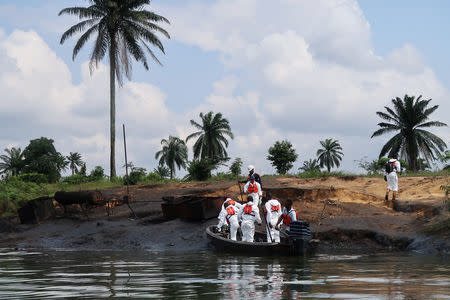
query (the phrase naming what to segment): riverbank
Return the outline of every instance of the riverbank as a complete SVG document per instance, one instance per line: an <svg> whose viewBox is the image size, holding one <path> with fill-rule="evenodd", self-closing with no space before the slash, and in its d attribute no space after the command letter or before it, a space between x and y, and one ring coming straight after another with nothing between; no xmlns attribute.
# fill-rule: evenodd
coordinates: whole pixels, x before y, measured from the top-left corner
<svg viewBox="0 0 450 300"><path fill-rule="evenodd" d="M440 231L438 225L449 219L449 212L442 207L446 200L445 195L439 187L447 183L448 177L401 177L399 182L400 190L397 202L384 201L385 182L379 178L353 177L349 176L314 179L286 178L265 178L263 184L265 190L282 200L290 198L294 201L294 206L299 212L300 217L310 222L312 231L321 241L319 251L325 252L336 251L355 251L374 252L383 250L408 250L426 253L450 253L450 238L445 226ZM3 226L3 230L0 234L0 247L26 249L97 250L142 250L159 252L164 251L197 251L209 248L204 231L208 225L216 223L215 219L202 222L190 222L178 219L168 220L163 218L161 209L162 197L188 195L221 196L227 194L239 199L239 186L233 182L219 181L221 182L177 183L165 185L148 185L131 187L130 192L133 197L131 205L138 218L134 216L126 205L117 206L111 209L108 217L104 207L91 208L88 213L89 221L81 212L78 207L72 207L64 217L62 208L57 208L57 218L34 225L20 225L13 221L9 226ZM125 194L124 186L102 190L103 194L110 200L119 199ZM431 234L425 232L434 226L439 229Z"/></svg>

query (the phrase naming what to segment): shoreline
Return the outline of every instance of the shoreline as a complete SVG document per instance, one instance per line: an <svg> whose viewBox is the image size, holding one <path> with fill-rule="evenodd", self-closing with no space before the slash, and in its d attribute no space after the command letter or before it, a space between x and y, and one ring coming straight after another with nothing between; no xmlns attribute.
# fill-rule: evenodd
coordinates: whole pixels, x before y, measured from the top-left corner
<svg viewBox="0 0 450 300"><path fill-rule="evenodd" d="M448 218L448 213L440 209L445 195L438 188L445 178L404 178L400 179L400 196L397 203L384 202L384 179L358 178L347 180L337 178L317 179L279 178L267 179L264 183L264 188L280 199L290 198L294 200L294 206L299 212L300 218L305 219L310 223L312 233L316 233L321 241L317 253L328 253L341 252L352 253L359 252L374 253L382 251L394 252L399 251L421 252L425 254L450 254L450 240L449 233L444 231L436 235L426 235L422 233L427 227ZM185 221L180 219L167 220L163 218L161 209L162 197L168 196L187 195L222 196L227 194L236 198L239 193L237 185L231 182L209 182L205 183L179 183L166 186L136 186L130 187L134 202L129 203L140 219L133 220L126 204L112 208L113 216L107 217L103 206L88 210L89 220L75 207L71 209L70 217L63 217L59 208L57 218L46 220L36 225L14 224L7 230L0 231L0 248L43 251L53 249L64 251L142 251L159 253L164 252L192 252L209 250L205 229L209 225L218 223L215 218L202 222ZM126 189L122 187L100 191L112 199L122 197Z"/></svg>

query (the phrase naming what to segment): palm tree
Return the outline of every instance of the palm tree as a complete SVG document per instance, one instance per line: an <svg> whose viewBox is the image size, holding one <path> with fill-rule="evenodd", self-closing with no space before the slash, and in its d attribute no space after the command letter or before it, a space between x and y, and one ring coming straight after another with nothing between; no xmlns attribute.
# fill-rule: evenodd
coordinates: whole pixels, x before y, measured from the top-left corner
<svg viewBox="0 0 450 300"><path fill-rule="evenodd" d="M155 32L158 32L170 39L168 32L155 23L160 22L170 23L167 19L153 12L143 9L150 4L150 0L88 0L91 5L87 7L72 7L61 10L59 14L77 15L82 21L69 28L62 36L60 41L61 45L71 36L84 32L78 40L73 50L73 60L81 49L92 36L96 34L95 40L90 60L90 67L91 73L108 52L110 71L110 179L116 176L115 157L115 82L117 77L119 85L123 86L123 73L130 80L131 66L130 57L143 64L145 70L149 68L145 52L146 50L155 62L161 64L148 44L158 47L164 54L164 47Z"/></svg>
<svg viewBox="0 0 450 300"><path fill-rule="evenodd" d="M385 107L387 113L383 112L376 112L376 114L387 122L378 123L379 129L372 134L371 138L387 133L393 132L397 132L382 148L379 156L381 157L389 152L389 156L400 153L400 157L405 157L411 170L418 170L418 160L420 153L428 161L435 158L435 154L439 153L445 149L446 143L440 138L423 128L448 126L447 124L437 121L429 121L429 116L440 106L427 107L431 100L422 100L420 95L417 99L413 96L405 95L403 99L397 97L392 100L394 108Z"/></svg>
<svg viewBox="0 0 450 300"><path fill-rule="evenodd" d="M77 173L78 173L78 167L82 167L83 163L81 154L80 154L77 152L70 152L69 156L66 156L67 160L69 164L69 168L71 169L73 175Z"/></svg>
<svg viewBox="0 0 450 300"><path fill-rule="evenodd" d="M194 153L194 159L200 158L202 159L207 158L214 162L222 158L226 158L228 155L225 148L228 147L228 141L225 136L229 136L233 140L234 136L231 130L228 119L223 118L221 113L217 113L214 116L212 110L205 115L201 112L199 115L202 121L202 125L193 120L190 120L191 125L200 130L191 134L186 138L186 142L193 138L199 137L198 138L193 147Z"/></svg>
<svg viewBox="0 0 450 300"><path fill-rule="evenodd" d="M175 165L179 168L186 168L188 157L188 150L186 145L184 141L177 137L169 136L169 139L162 139L161 144L163 145L162 150L158 151L155 155L155 159L160 158L159 163L161 166L165 164L169 168L170 172L170 179L173 179L175 172Z"/></svg>
<svg viewBox="0 0 450 300"><path fill-rule="evenodd" d="M342 148L337 140L327 139L324 141L320 141L321 146L322 144L323 149L318 149L316 154L320 163L320 167L326 166L329 173L332 167L339 167L343 155Z"/></svg>
<svg viewBox="0 0 450 300"><path fill-rule="evenodd" d="M303 164L303 166L298 169L305 171L303 172L307 172L320 171L320 167L318 163L317 159L309 159L308 161L304 161Z"/></svg>
<svg viewBox="0 0 450 300"><path fill-rule="evenodd" d="M156 168L155 168L153 172L157 174L162 178L166 178L170 176L170 170L166 167L162 165L160 165Z"/></svg>
<svg viewBox="0 0 450 300"><path fill-rule="evenodd" d="M21 148L17 148L13 147L10 149L3 149L6 153L6 155L0 155L0 160L4 162L0 162L0 174L9 174L13 176L17 175L20 173L24 166L23 155L23 151L22 153Z"/></svg>

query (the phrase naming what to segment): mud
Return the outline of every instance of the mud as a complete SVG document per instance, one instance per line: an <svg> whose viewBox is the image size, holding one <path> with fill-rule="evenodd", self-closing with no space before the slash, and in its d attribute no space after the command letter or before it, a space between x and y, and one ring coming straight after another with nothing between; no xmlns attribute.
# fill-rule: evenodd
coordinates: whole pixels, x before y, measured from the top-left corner
<svg viewBox="0 0 450 300"><path fill-rule="evenodd" d="M448 178L440 177L429 177L399 178L400 191L396 201L384 201L385 185L384 179L357 177L317 179L300 179L294 178L263 178L263 189L281 200L292 199L300 217L310 223L313 236L321 240L319 250L323 252L338 250L355 251L406 250L427 253L439 253L450 254L450 239L448 231L434 236L428 236L423 233L426 227L449 218L448 210L444 209L445 195L438 187L447 183ZM15 218L0 221L0 247L27 249L113 250L182 251L196 251L209 249L204 230L208 225L216 223L216 219L200 222L190 222L178 219L170 220L162 216L161 205L163 197L187 195L219 196L230 195L239 200L246 199L239 194L239 186L233 182L209 182L205 183L182 183L167 185L157 185L135 186L130 188L132 212L127 205L114 206L126 193L125 188L115 188L101 191L113 205L108 209L104 207L97 207L89 209L87 218L76 205L70 208L65 216L62 207L57 207L57 218L34 225L20 225Z"/></svg>

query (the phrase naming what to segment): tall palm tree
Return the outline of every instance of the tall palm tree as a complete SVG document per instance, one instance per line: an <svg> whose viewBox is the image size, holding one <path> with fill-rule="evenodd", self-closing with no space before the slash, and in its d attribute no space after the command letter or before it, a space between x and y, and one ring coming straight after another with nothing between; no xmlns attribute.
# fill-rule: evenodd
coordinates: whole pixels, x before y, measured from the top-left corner
<svg viewBox="0 0 450 300"><path fill-rule="evenodd" d="M77 152L70 152L69 156L66 156L66 158L69 164L69 168L71 169L73 175L77 173L78 173L78 167L82 167L83 163L81 154Z"/></svg>
<svg viewBox="0 0 450 300"><path fill-rule="evenodd" d="M223 118L221 113L213 114L212 110L206 114L201 113L199 114L202 124L200 124L193 120L190 120L191 125L200 130L191 134L186 138L186 142L193 138L199 137L198 138L193 147L194 153L194 159L201 158L208 158L214 161L221 158L226 158L228 155L225 148L228 147L228 141L225 136L229 136L233 140L234 136L231 130L228 119Z"/></svg>
<svg viewBox="0 0 450 300"><path fill-rule="evenodd" d="M332 167L339 167L343 155L342 148L337 140L327 139L324 141L319 141L323 148L322 149L318 149L316 154L320 163L320 167L326 166L329 173Z"/></svg>
<svg viewBox="0 0 450 300"><path fill-rule="evenodd" d="M167 19L153 12L143 9L150 4L150 0L88 0L91 5L87 7L72 7L61 10L59 14L77 15L82 21L69 28L62 36L60 41L61 45L71 36L84 32L78 40L73 50L73 60L90 38L96 35L90 61L90 67L91 73L108 52L110 71L110 174L111 179L116 176L115 155L115 83L117 79L121 87L123 83L123 73L130 80L131 66L130 57L143 64L145 70L149 68L145 51L147 51L153 60L161 64L149 45L157 46L164 54L164 48L156 33L158 32L170 39L168 32L155 23L160 22L170 23Z"/></svg>
<svg viewBox="0 0 450 300"><path fill-rule="evenodd" d="M182 166L182 168L186 168L188 157L188 150L186 145L184 141L177 137L169 136L170 138L161 140L161 145L163 145L162 150L158 151L155 155L155 159L160 159L159 162L160 166L165 165L169 168L170 172L170 177L172 180L175 173L175 164L180 170Z"/></svg>
<svg viewBox="0 0 450 300"><path fill-rule="evenodd" d="M437 121L429 121L429 116L440 106L436 105L431 107L427 107L431 100L421 100L422 95L416 99L412 96L405 95L403 99L398 97L392 99L393 109L385 106L387 112L376 112L376 114L387 122L378 123L379 129L372 134L371 138L387 133L397 132L382 148L379 156L381 157L389 152L389 156L400 153L400 157L406 158L410 169L417 170L418 166L417 162L420 154L428 161L437 158L434 156L445 149L446 143L440 138L423 128L448 126L447 124Z"/></svg>
<svg viewBox="0 0 450 300"><path fill-rule="evenodd" d="M20 173L24 166L24 160L23 153L20 148L11 147L13 148L9 149L3 149L6 153L6 155L0 155L0 160L3 162L0 162L0 174L9 174L13 176L17 175Z"/></svg>

